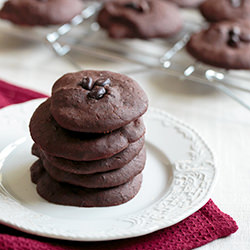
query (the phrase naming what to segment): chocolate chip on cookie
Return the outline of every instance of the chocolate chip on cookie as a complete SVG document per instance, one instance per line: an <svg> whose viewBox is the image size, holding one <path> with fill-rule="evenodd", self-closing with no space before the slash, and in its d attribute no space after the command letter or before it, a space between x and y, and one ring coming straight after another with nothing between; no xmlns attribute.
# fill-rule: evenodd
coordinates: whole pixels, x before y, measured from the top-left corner
<svg viewBox="0 0 250 250"><path fill-rule="evenodd" d="M242 3L242 1L245 1L243 0L230 0L231 5L236 8L240 7Z"/></svg>

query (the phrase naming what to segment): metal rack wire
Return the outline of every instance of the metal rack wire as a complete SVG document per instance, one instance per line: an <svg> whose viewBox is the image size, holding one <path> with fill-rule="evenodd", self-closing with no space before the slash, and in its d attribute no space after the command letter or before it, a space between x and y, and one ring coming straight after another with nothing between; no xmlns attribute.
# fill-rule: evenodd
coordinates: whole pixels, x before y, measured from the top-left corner
<svg viewBox="0 0 250 250"><path fill-rule="evenodd" d="M198 62L187 55L185 51L185 47L189 39L192 32L202 28L202 26L208 24L193 24L186 21L184 31L176 37L171 39L136 40L130 41L126 40L117 41L107 38L93 18L98 12L102 5L97 2L92 2L82 11L81 15L76 16L70 23L63 25L53 32L46 35L46 40L50 47L55 51L58 56L64 57L72 63L76 69L82 69L82 66L77 63L73 58L69 56L69 52L73 50L79 53L93 55L99 58L125 62L140 65L141 69L135 72L131 71L127 71L128 74L149 70L158 70L163 71L168 75L176 77L182 80L191 81L212 87L222 92L236 101L244 107L250 110L250 105L234 93L233 89L239 90L248 93L250 92L250 74L245 71L226 70L212 67ZM81 28L80 37L72 37L73 35L66 36L77 28ZM182 60L184 56L188 60ZM148 51L149 47L154 49Z"/></svg>

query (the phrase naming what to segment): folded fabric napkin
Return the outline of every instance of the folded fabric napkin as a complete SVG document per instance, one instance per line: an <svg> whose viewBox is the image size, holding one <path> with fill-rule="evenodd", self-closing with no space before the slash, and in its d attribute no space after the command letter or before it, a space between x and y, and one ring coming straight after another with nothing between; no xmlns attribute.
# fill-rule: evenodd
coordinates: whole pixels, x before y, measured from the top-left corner
<svg viewBox="0 0 250 250"><path fill-rule="evenodd" d="M237 231L238 227L235 221L228 215L220 211L218 207L214 204L212 200L209 200L206 205L189 217L175 225L144 236L128 239L112 241L98 242L76 242L51 239L35 236L18 231L0 224L0 250L11 250L9 249L21 250L25 249L30 250L48 249L53 250L77 249L96 250L147 250L151 249L158 250L187 250L202 246L216 239L227 236ZM0 80L0 108L12 104L20 103L26 101L37 98L46 97L45 95L26 89L15 86Z"/></svg>
<svg viewBox="0 0 250 250"><path fill-rule="evenodd" d="M0 80L0 108L13 104L21 103L29 100L39 98L46 97L45 95L35 92L34 91L19 87L13 85Z"/></svg>

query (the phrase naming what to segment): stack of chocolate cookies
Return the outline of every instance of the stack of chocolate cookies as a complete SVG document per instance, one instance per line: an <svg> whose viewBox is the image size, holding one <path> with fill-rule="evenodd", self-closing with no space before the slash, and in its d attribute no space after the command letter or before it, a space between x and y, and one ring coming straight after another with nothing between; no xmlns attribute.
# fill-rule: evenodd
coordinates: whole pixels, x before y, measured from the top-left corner
<svg viewBox="0 0 250 250"><path fill-rule="evenodd" d="M148 105L148 99L144 92L134 80L124 75L106 71L88 71L66 74L55 83L52 90L52 96L39 106L34 113L30 122L30 132L35 143L32 148L32 153L40 158L31 167L31 179L37 186L37 192L48 201L58 204L86 207L96 207L118 205L126 202L133 198L139 191L142 180L142 171L145 165L146 153L144 142L145 127L141 116L146 112Z"/></svg>

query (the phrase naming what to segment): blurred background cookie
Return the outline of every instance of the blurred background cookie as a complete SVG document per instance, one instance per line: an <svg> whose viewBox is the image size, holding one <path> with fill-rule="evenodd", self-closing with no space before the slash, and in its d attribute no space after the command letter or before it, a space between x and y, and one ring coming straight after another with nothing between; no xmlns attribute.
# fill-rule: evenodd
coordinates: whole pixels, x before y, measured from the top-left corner
<svg viewBox="0 0 250 250"><path fill-rule="evenodd" d="M159 0L112 0L104 3L104 7L100 12L98 17L98 21L101 27L108 31L109 36L113 38L143 38L168 37L172 36L176 34L181 30L182 26L182 21L178 7L174 4L165 1Z"/></svg>
<svg viewBox="0 0 250 250"><path fill-rule="evenodd" d="M250 19L250 1L248 0L206 0L205 2L200 5L200 9L201 13L208 21L212 22L216 22L224 20L229 20L246 19Z"/></svg>
<svg viewBox="0 0 250 250"><path fill-rule="evenodd" d="M34 26L45 26L50 25L63 24L69 22L72 18L78 14L80 14L84 6L83 2L80 0L7 0L0 11L0 18L8 20L15 24L19 25Z"/></svg>
<svg viewBox="0 0 250 250"><path fill-rule="evenodd" d="M250 69L250 23L246 21L225 21L212 24L208 29L200 31L200 32L192 35L190 40L187 46L187 51L193 56L199 60L207 64L228 69Z"/></svg>

